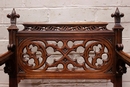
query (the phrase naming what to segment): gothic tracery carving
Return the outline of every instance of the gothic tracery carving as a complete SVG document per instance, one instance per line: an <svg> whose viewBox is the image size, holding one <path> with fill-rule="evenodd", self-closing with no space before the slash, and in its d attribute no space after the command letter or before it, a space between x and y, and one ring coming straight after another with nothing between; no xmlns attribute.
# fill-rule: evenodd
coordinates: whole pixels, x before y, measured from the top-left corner
<svg viewBox="0 0 130 87"><path fill-rule="evenodd" d="M20 62L20 66L23 67L29 67L27 68L22 68L24 69L28 69L24 71L36 71L49 72L53 71L62 72L70 72L74 71L83 72L90 72L101 71L107 69L105 68L110 66L112 62L111 48L108 43L102 43L102 41L101 40L93 41L83 40L78 42L74 41L66 40L53 41L43 40L40 39L35 41L36 40L30 41L32 40L23 41L19 48L20 52L19 51L20 58L19 56Z"/></svg>

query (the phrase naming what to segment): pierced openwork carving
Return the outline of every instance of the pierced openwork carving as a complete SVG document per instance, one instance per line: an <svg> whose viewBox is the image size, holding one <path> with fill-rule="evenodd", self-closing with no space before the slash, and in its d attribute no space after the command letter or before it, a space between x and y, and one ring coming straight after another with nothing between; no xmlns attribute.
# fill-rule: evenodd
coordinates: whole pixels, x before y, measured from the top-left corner
<svg viewBox="0 0 130 87"><path fill-rule="evenodd" d="M92 25L94 26L67 26L63 25L65 26L24 26L26 27L22 30L25 31L90 31L97 30L95 31L102 30L107 30L106 25L102 26L97 25L99 26L94 25L96 26Z"/></svg>
<svg viewBox="0 0 130 87"><path fill-rule="evenodd" d="M88 63L89 67L96 69L99 69L105 66L103 65L106 65L108 63L109 59L109 57L108 48L103 45L102 43L98 42L94 42L92 43L88 46L86 47L85 51L84 56L86 60L87 62L88 60L87 65Z"/></svg>
<svg viewBox="0 0 130 87"><path fill-rule="evenodd" d="M22 49L23 50L19 52L22 52L20 56L22 57L22 62L26 68L27 66L28 69L32 69L31 70L40 68L45 62L46 54L45 48L39 43L35 42L30 42L28 45L26 42L26 46Z"/></svg>
<svg viewBox="0 0 130 87"><path fill-rule="evenodd" d="M29 39L22 41L20 45L18 50L21 52L18 52L20 56L19 57L19 64L21 68L27 72L67 72L97 72L104 71L104 72L110 69L113 60L112 59L112 48L110 44L106 41L105 43L104 40L106 39L92 40L65 40L67 39L54 41L52 40L44 40L36 38L37 39Z"/></svg>

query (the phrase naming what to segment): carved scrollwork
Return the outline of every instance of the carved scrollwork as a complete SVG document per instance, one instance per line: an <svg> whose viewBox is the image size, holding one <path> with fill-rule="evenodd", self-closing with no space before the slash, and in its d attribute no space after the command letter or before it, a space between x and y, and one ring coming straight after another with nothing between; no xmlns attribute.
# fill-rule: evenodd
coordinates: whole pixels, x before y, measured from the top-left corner
<svg viewBox="0 0 130 87"><path fill-rule="evenodd" d="M97 30L95 31L102 30L107 30L106 26L70 26L72 27L68 26L62 25L64 26L24 26L26 27L22 30L25 31L90 31Z"/></svg>
<svg viewBox="0 0 130 87"><path fill-rule="evenodd" d="M26 72L90 72L107 71L106 69L110 70L112 62L112 50L111 46L108 42L104 42L103 44L102 40L80 40L81 41L73 40L59 40L55 41L38 39L39 38L35 38L35 39L36 40L32 39L23 40L19 46L19 48L20 52L17 53L21 56L18 58L20 62L19 63L20 67Z"/></svg>

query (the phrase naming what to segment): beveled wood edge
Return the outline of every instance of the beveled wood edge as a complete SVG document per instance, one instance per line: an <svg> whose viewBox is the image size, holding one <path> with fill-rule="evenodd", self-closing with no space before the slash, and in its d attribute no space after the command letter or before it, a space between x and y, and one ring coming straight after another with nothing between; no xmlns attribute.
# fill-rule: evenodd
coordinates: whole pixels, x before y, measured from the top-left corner
<svg viewBox="0 0 130 87"><path fill-rule="evenodd" d="M107 25L109 23L105 22L24 22L23 25Z"/></svg>
<svg viewBox="0 0 130 87"><path fill-rule="evenodd" d="M79 73L55 73L51 72L53 73L33 73L35 74L31 73L25 73L27 74L21 73L17 74L18 77L24 79L109 79L114 77L116 75L114 74L109 73L111 74L107 74L103 73L105 74L100 73L94 74L96 73L81 73L83 72Z"/></svg>
<svg viewBox="0 0 130 87"><path fill-rule="evenodd" d="M6 61L10 59L13 54L13 52L12 51L9 51L5 52L5 53L0 55L0 65L4 64Z"/></svg>
<svg viewBox="0 0 130 87"><path fill-rule="evenodd" d="M18 31L18 33L23 33L24 34L29 33L33 34L34 33L49 33L47 34L52 33L52 34L55 33L63 33L67 34L71 33L84 34L94 33L92 34L96 33L100 34L99 33L103 34L106 33L110 34L108 33L113 34L115 33L113 32L115 31L111 30L104 31L106 30L102 31Z"/></svg>

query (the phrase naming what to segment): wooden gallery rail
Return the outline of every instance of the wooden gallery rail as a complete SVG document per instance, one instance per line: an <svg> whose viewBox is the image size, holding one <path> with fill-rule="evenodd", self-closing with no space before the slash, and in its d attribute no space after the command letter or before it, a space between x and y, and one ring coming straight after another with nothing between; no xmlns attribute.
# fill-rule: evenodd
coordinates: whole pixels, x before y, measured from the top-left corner
<svg viewBox="0 0 130 87"><path fill-rule="evenodd" d="M122 38L122 34L123 28L120 24L120 19L124 16L123 14L119 12L118 8L117 8L114 14L110 15L115 18L115 24L112 30L111 30L106 29L107 23L103 22L81 23L82 22L76 23L61 23L57 24L39 23L25 23L23 24L24 28L23 30L19 31L16 25L16 18L17 18L21 17L16 13L14 9L13 10L11 14L7 15L7 17L11 19L11 24L8 29L9 33L9 39L8 52L2 55L0 55L0 65L5 64L4 72L9 74L9 87L18 87L18 83L23 79L38 79L36 78L43 79L98 79L108 79L112 82L114 87L122 87L122 76L125 72L126 74L126 69L125 64L126 64L130 65L130 56L124 52L123 51Z"/></svg>

